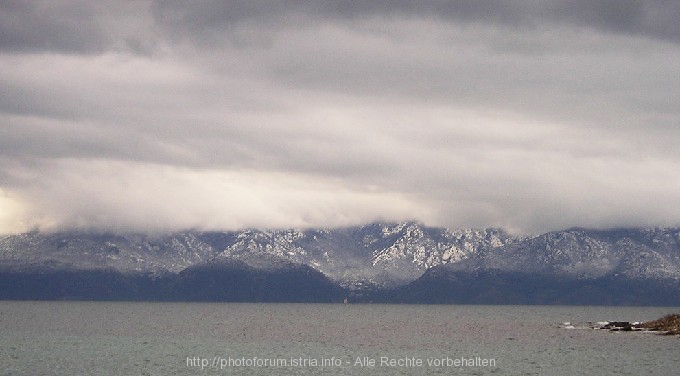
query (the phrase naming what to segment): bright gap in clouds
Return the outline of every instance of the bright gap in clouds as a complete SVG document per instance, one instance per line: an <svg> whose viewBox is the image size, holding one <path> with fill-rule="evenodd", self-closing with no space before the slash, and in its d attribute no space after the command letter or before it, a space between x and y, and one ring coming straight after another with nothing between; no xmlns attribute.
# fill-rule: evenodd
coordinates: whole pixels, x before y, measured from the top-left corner
<svg viewBox="0 0 680 376"><path fill-rule="evenodd" d="M4 197L0 203L6 210L0 231L7 232L36 228L46 231L73 229L104 231L168 231L188 229L221 230L254 227L279 228L320 226L337 227L387 218L425 218L428 214L423 207L407 200L401 194L345 184L338 180L275 172L199 170L166 166L106 161L84 161L64 160L52 165L49 173L40 177L40 181L21 191L18 202ZM25 212L31 212L21 227L15 225Z"/></svg>
<svg viewBox="0 0 680 376"><path fill-rule="evenodd" d="M0 235L16 233L26 231L32 224L24 222L28 219L23 206L17 201L11 197L7 192L0 188Z"/></svg>

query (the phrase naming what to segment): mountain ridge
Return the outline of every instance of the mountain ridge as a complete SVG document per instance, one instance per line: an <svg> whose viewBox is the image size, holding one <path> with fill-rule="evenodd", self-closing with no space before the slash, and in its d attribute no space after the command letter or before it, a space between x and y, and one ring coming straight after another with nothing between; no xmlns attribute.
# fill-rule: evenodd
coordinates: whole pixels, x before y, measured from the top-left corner
<svg viewBox="0 0 680 376"><path fill-rule="evenodd" d="M674 293L680 280L680 228L619 228L610 230L575 228L526 237L511 235L501 229L451 229L426 226L418 222L409 221L397 223L376 222L364 225L330 229L253 229L219 232L186 231L167 234L98 234L83 232L42 233L34 232L0 238L0 272L14 276L31 274L32 270L102 270L149 279L154 286L154 280L175 281L162 288L170 289L185 270L200 270L207 265L226 265L237 261L247 266L244 288L262 292L261 284L277 275L277 284L285 284L287 273L302 285L309 286L306 277L335 299L344 294L356 301L454 302L456 297L465 302L508 302L501 295L488 293L495 289L524 302L549 303L572 295L556 293L559 289L596 290L599 296L626 284L643 285L644 294L654 293L654 284ZM274 296L260 294L255 300L280 301ZM621 299L620 302L640 302L647 304L655 299ZM466 287L477 292L476 296L460 294ZM533 291L538 282L550 287L551 293L545 288ZM229 300L230 294L204 296ZM290 286L280 299L292 298ZM438 286L440 298L431 295L434 285ZM522 300L522 293L540 298ZM671 302L675 299L670 295L658 301ZM236 273L236 269L225 268L225 273ZM308 288L307 293L323 300Z"/></svg>

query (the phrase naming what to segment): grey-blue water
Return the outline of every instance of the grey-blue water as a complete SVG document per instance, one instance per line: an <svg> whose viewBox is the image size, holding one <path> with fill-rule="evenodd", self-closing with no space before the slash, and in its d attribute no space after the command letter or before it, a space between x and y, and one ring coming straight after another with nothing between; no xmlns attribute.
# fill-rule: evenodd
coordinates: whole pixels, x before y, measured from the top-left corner
<svg viewBox="0 0 680 376"><path fill-rule="evenodd" d="M0 302L0 375L216 375L239 374L361 375L436 374L486 375L677 375L680 368L680 338L647 333L613 332L560 328L567 321L578 327L580 322L613 320L637 321L654 319L679 310L671 308L517 306L448 306L390 305L181 303L80 302Z"/></svg>

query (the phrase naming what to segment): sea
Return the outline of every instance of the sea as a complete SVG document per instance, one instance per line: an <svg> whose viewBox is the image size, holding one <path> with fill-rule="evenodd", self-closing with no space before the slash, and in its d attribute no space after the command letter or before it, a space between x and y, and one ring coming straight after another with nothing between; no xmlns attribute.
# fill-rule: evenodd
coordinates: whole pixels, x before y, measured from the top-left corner
<svg viewBox="0 0 680 376"><path fill-rule="evenodd" d="M588 322L611 321L647 321L680 311L678 307L512 306L453 305L313 304L278 304L118 302L25 302L1 301L0 306L0 375L402 375L677 375L680 369L680 337L640 332L613 332L588 328Z"/></svg>

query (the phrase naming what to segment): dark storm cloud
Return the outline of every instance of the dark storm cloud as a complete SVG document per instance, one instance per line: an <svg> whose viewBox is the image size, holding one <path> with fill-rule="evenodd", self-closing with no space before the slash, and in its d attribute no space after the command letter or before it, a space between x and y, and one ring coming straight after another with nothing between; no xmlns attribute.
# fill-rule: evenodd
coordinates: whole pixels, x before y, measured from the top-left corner
<svg viewBox="0 0 680 376"><path fill-rule="evenodd" d="M680 14L680 5L677 1L669 0L647 1L625 0L600 0L596 1L578 0L576 1L568 1L554 2L547 10L546 15L556 20L600 28L614 32L623 32L633 34L638 34L654 38L662 38L676 43L680 42L680 25L675 21Z"/></svg>
<svg viewBox="0 0 680 376"><path fill-rule="evenodd" d="M125 2L59 1L30 1L8 0L0 2L0 50L16 52L34 52L99 53L112 49L122 49L139 53L147 52L152 46L150 35L140 36L141 32L147 31L140 28L133 16L140 16L136 12L144 11L144 7L137 7L142 3Z"/></svg>
<svg viewBox="0 0 680 376"><path fill-rule="evenodd" d="M237 41L243 25L253 24L262 29L263 34L289 22L306 22L343 21L375 17L380 18L431 18L461 22L497 23L522 27L533 27L546 23L570 23L612 31L646 35L680 42L680 27L676 21L680 14L680 4L672 0L643 1L627 0L610 0L544 1L540 0L456 1L353 1L349 0L339 1L156 1L150 6L145 2L36 1L32 2L10 0L0 3L0 49L19 52L42 51L57 51L75 53L98 53L115 48L148 53L155 45L154 27L159 26L176 39L189 38L224 38L224 32L234 33ZM148 13L152 13L158 25L152 24Z"/></svg>
<svg viewBox="0 0 680 376"><path fill-rule="evenodd" d="M680 107L680 40L676 2L580 1L312 1L4 2L0 4L0 193L0 233L37 228L154 229L321 226L344 225L372 220L415 218L430 224L458 227L501 226L520 231L540 231L575 226L677 225L680 187Z"/></svg>
<svg viewBox="0 0 680 376"><path fill-rule="evenodd" d="M517 27L532 28L543 24L560 23L573 24L616 32L638 34L680 42L680 26L676 21L680 14L680 4L672 0L643 1L633 0L568 0L546 1L541 0L453 1L426 1L410 0L360 1L344 0L340 1L281 1L277 2L259 1L204 1L190 4L180 1L159 1L154 3L154 13L160 23L176 33L175 37L190 36L198 33L202 37L218 37L224 31L238 32L242 25L252 23L264 29L291 21L314 22L351 20L376 17L381 18L429 18L459 22L475 22L503 24Z"/></svg>

